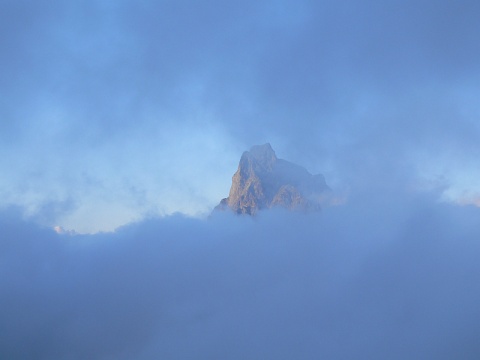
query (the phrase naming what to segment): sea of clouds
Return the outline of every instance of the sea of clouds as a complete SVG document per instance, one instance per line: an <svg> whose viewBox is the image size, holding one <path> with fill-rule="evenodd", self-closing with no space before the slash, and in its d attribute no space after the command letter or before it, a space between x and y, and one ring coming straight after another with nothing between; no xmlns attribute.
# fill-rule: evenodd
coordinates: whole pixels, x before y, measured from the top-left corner
<svg viewBox="0 0 480 360"><path fill-rule="evenodd" d="M217 213L205 220L178 215L151 219L119 228L115 232L90 235L62 235L24 220L17 209L4 209L0 216L0 359L409 359L478 359L480 355L480 287L480 236L479 209L437 202L434 195L402 192L394 195L370 194L356 196L343 205L324 209L319 215L269 210L254 218Z"/></svg>

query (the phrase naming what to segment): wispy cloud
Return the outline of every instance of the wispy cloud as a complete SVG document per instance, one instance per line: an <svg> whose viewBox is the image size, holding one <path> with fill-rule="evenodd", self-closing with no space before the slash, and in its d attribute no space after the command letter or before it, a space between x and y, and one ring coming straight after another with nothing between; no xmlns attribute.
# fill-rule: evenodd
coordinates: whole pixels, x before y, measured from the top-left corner
<svg viewBox="0 0 480 360"><path fill-rule="evenodd" d="M222 197L240 153L252 145L269 141L283 158L302 164L313 172L327 172L331 181L347 187L368 177L381 180L385 173L394 173L403 178L428 175L426 181L444 175L453 188L479 187L465 182L453 173L469 174L478 156L478 86L480 49L476 36L479 32L478 7L473 1L396 1L387 3L378 1L332 3L308 1L261 2L247 1L240 3L212 0L201 2L118 1L114 4L92 0L80 3L52 1L47 6L19 1L0 4L0 68L0 133L1 205L14 204L40 210L47 203L72 201L79 206L69 220L57 218L54 223L85 228L89 220L81 217L99 207L117 215L102 227L106 230L152 213L202 213Z"/></svg>

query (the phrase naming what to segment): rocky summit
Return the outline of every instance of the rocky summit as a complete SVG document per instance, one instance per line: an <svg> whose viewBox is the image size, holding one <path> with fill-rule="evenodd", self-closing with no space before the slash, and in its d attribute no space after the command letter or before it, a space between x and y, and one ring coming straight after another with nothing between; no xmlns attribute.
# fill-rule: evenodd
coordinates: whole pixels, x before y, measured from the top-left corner
<svg viewBox="0 0 480 360"><path fill-rule="evenodd" d="M250 150L243 153L237 171L233 176L231 189L228 197L221 200L215 210L231 210L239 214L246 214L253 215L260 210L275 207L282 207L291 210L308 211L319 211L321 206L330 190L322 174L314 175L310 174L305 168L282 159L278 159L269 143L263 145L253 146Z"/></svg>

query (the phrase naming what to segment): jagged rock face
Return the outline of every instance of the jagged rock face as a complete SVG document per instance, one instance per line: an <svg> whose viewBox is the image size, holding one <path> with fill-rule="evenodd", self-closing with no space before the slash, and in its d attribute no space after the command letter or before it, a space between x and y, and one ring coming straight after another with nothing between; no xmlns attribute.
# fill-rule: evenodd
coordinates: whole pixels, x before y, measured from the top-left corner
<svg viewBox="0 0 480 360"><path fill-rule="evenodd" d="M269 143L253 147L242 155L237 172L233 175L232 184L228 198L223 199L215 209L220 210L230 209L237 213L254 215L258 210L274 207L282 207L293 210L308 211L320 211L322 201L329 190L322 175L312 175L302 167L284 160L277 158Z"/></svg>

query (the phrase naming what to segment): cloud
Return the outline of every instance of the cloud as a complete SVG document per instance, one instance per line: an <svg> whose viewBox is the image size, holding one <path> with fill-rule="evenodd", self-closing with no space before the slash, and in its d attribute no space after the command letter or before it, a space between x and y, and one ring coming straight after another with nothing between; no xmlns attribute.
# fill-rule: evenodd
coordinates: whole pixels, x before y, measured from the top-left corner
<svg viewBox="0 0 480 360"><path fill-rule="evenodd" d="M231 359L259 358L298 359L397 358L477 359L480 351L477 341L480 293L477 284L480 268L478 264L478 208L440 204L430 197L402 193L369 197L369 201L358 197L348 204L327 209L321 214L306 215L276 211L263 212L255 219L220 213L205 221L178 215L147 220L120 228L116 232L74 236L62 235L24 221L13 210L3 211L0 217L2 232L0 263L1 306L0 351L1 358L74 359L226 358Z"/></svg>
<svg viewBox="0 0 480 360"><path fill-rule="evenodd" d="M2 205L19 205L38 210L47 204L71 202L77 205L68 219L57 217L52 223L87 231L106 230L150 214L181 212L202 213L226 194L219 183L201 195L201 187L218 179L229 181L240 153L253 145L270 141L280 156L303 165L315 173L327 172L349 186L357 172L380 173L386 167L401 176L433 178L444 175L454 188L478 187L466 180L478 156L478 58L480 51L477 39L479 6L473 1L377 1L332 3L309 1L226 2L217 0L172 2L134 1L101 2L92 0L80 2L51 1L40 6L27 1L3 2L0 6L0 69L0 130L1 170ZM116 216L87 230L90 220L86 215L96 208ZM216 174L186 170L195 168L199 157Z"/></svg>
<svg viewBox="0 0 480 360"><path fill-rule="evenodd" d="M91 1L37 4L27 1L3 1L0 8L0 156L0 289L0 358L150 359L155 358L396 358L478 359L478 260L478 208L437 203L438 198L477 202L479 43L479 7L476 1L350 1L335 3L308 1L202 1L129 1L103 2ZM328 184L350 193L345 204L325 210L319 217L269 212L253 220L220 215L204 221L181 216L155 217L180 211L192 215L205 214L225 195L241 151L269 140L280 157L303 165L313 173L324 173ZM65 236L29 222L85 232L111 229L138 221L109 234ZM435 194L408 193L406 189L434 188Z"/></svg>

